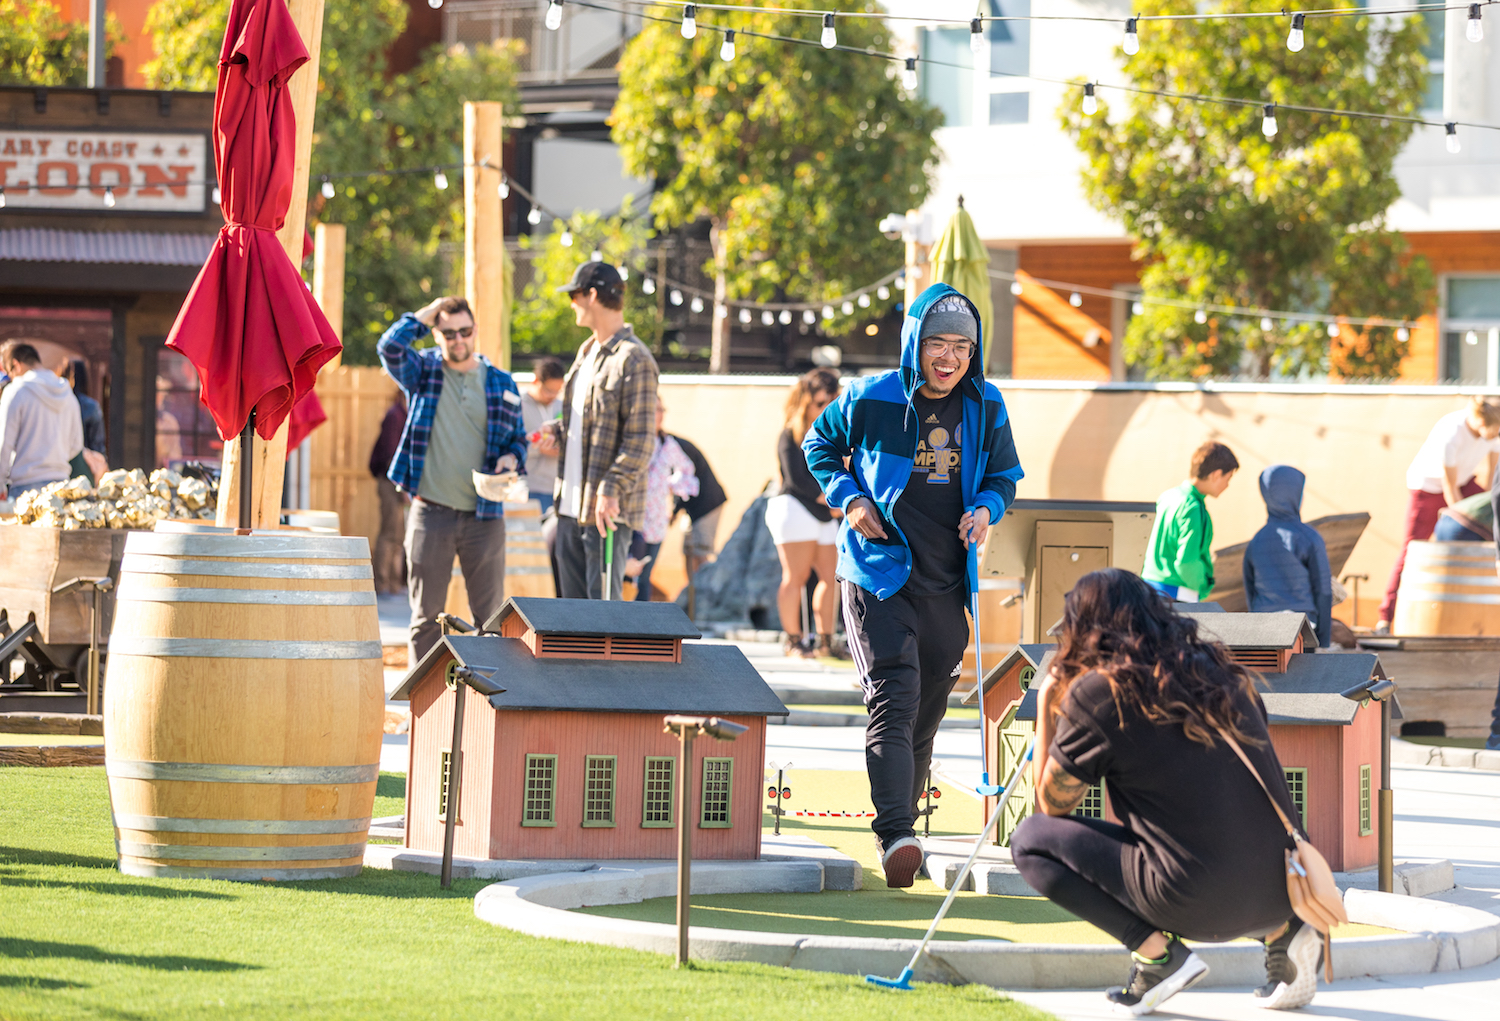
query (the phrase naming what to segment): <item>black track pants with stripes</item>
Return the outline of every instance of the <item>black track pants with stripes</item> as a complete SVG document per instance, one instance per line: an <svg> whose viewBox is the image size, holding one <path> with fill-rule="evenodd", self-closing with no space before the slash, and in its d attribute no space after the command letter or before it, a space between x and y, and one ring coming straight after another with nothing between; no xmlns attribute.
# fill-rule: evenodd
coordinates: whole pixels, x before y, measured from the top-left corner
<svg viewBox="0 0 1500 1021"><path fill-rule="evenodd" d="M850 581L841 581L844 619L851 652L860 675L869 718L866 734L866 761L876 815L872 828L884 849L903 837L913 836L918 802L931 758L933 742L959 672L969 635L964 584L941 595L913 595L902 589L884 601Z"/></svg>

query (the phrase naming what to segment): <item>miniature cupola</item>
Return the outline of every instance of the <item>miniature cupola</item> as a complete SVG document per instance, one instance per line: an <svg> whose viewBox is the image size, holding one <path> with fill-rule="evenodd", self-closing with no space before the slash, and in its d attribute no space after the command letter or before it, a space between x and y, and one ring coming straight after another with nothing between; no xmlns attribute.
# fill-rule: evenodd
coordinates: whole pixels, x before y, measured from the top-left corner
<svg viewBox="0 0 1500 1021"><path fill-rule="evenodd" d="M1247 668L1268 674L1285 673L1292 656L1317 647L1316 633L1304 614L1290 611L1270 613L1228 613L1212 610L1180 613L1197 622L1199 636L1219 642L1228 648L1232 660Z"/></svg>
<svg viewBox="0 0 1500 1021"><path fill-rule="evenodd" d="M702 638L682 609L672 603L650 603L528 597L511 597L486 624L486 631L520 640L535 658L599 659L671 663L682 663L682 640Z"/></svg>

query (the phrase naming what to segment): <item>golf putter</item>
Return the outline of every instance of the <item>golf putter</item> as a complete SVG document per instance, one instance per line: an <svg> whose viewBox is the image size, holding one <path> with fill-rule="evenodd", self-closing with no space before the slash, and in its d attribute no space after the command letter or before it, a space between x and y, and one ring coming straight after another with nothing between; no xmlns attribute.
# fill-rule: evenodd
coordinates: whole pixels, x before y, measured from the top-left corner
<svg viewBox="0 0 1500 1021"><path fill-rule="evenodd" d="M1000 793L1001 788L992 784L988 768L986 725L984 713L984 672L982 666L982 639L979 609L979 599L977 559L977 546L971 542L968 550L970 570L970 577L974 579L971 610L974 624L976 673L980 720L981 782L975 789L981 796L994 796Z"/></svg>
<svg viewBox="0 0 1500 1021"><path fill-rule="evenodd" d="M911 981L915 966L931 940L950 907L958 891L962 888L990 833L997 823L1018 783L1022 772L1029 764L1034 753L1036 737L1033 736L978 839L971 854L951 885L944 901L909 962L897 978L892 979L871 975L865 975L866 982L885 988L911 990Z"/></svg>
<svg viewBox="0 0 1500 1021"><path fill-rule="evenodd" d="M604 541L604 568L602 578L602 587L601 598L606 601L610 600L612 584L613 550L614 545L615 529L611 521L611 526L606 533Z"/></svg>

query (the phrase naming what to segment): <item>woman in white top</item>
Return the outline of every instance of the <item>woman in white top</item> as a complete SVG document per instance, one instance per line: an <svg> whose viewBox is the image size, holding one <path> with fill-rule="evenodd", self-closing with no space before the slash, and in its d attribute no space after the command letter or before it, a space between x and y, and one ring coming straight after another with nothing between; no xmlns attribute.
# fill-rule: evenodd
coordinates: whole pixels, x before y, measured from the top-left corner
<svg viewBox="0 0 1500 1021"><path fill-rule="evenodd" d="M1485 490L1493 478L1500 451L1500 407L1473 396L1468 408L1445 415L1434 426L1408 468L1407 485L1410 495L1402 544L1391 574L1386 595L1379 608L1377 633L1388 633L1394 616L1397 594L1409 542L1429 540L1442 508ZM1475 474L1482 466L1485 472L1484 483L1479 482Z"/></svg>

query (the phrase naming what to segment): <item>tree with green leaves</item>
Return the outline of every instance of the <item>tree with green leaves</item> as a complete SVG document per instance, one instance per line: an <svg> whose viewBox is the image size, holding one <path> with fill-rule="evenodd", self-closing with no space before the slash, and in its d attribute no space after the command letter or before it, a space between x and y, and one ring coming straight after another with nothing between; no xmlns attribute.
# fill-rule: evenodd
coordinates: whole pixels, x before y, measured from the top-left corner
<svg viewBox="0 0 1500 1021"><path fill-rule="evenodd" d="M0 0L0 85L28 85L50 87L85 87L88 82L88 58L89 24L65 20L58 8L46 0ZM107 54L112 56L124 37L117 18L109 12L106 22Z"/></svg>
<svg viewBox="0 0 1500 1021"><path fill-rule="evenodd" d="M412 71L391 77L386 54L406 25L407 8L403 0L350 0L325 8L309 185L308 220L346 224L344 360L352 364L375 364L375 341L397 316L462 281L463 204L462 171L462 108L464 101L498 101L513 110L518 101L514 70L514 44L504 42L472 48L430 49ZM228 4L220 0L159 0L148 22L160 58L144 69L152 87L214 90ZM432 167L447 165L448 188L436 188ZM376 176L351 176L375 169L390 171ZM333 198L324 197L324 180L333 188Z"/></svg>
<svg viewBox="0 0 1500 1021"><path fill-rule="evenodd" d="M817 39L819 21L794 15L714 13L698 20L697 38L684 41L675 22L652 21L627 45L620 64L621 91L612 116L612 130L628 173L656 181L652 210L659 228L669 229L707 218L712 224L716 302L735 299L770 301L789 296L814 302L838 296L885 274L904 257L899 243L884 240L875 226L884 215L917 207L926 199L937 156L933 135L942 114L905 91L897 81L898 62L849 50L891 54L893 38L882 20L850 18L838 22L839 49L787 43L749 33ZM728 319L715 317L711 369L720 373L728 369ZM735 59L720 59L720 26L737 30ZM793 0L785 6L813 9L810 0Z"/></svg>
<svg viewBox="0 0 1500 1021"><path fill-rule="evenodd" d="M1112 110L1101 88L1097 114L1082 113L1082 88L1065 101L1058 115L1087 159L1083 186L1093 205L1123 222L1146 266L1141 280L1147 302L1125 332L1125 358L1155 379L1244 374L1259 377L1333 373L1357 379L1394 375L1407 346L1392 326L1329 328L1319 323L1200 313L1193 306L1218 305L1414 320L1430 307L1432 272L1383 221L1400 190L1392 166L1412 133L1412 124L1298 112L1278 104L1416 115L1425 88L1424 23L1416 16L1307 18L1305 50L1291 53L1285 43L1289 19L1232 19L1141 23L1139 53L1123 59L1126 78L1141 89L1222 96L1247 105L1224 105L1136 93ZM1137 14L1190 14L1204 10L1195 0L1142 0ZM1277 131L1263 134L1264 107L1272 104ZM1279 10L1274 0L1253 0L1249 10ZM1185 305L1151 303L1157 297Z"/></svg>
<svg viewBox="0 0 1500 1021"><path fill-rule="evenodd" d="M633 213L628 198L617 215L608 216L595 212L577 212L565 221L554 221L549 234L521 236L520 247L532 256L532 276L517 303L512 334L513 349L519 353L572 355L587 336L576 324L567 296L559 290L570 281L578 265L598 253L604 261L625 268L641 262L651 233L648 225ZM655 300L643 293L632 278L625 288L624 318L643 342L654 349L660 344L662 325Z"/></svg>

